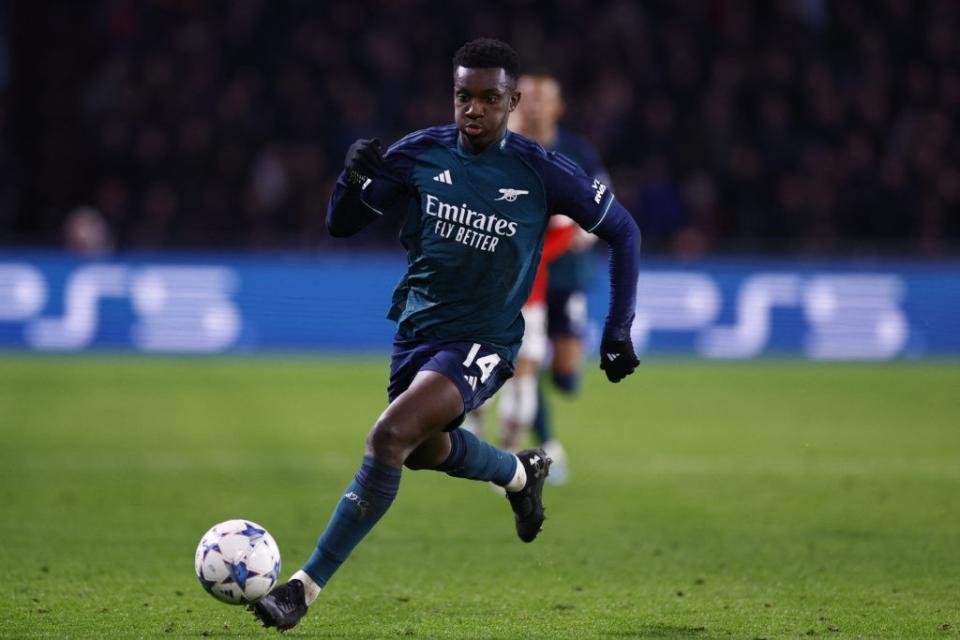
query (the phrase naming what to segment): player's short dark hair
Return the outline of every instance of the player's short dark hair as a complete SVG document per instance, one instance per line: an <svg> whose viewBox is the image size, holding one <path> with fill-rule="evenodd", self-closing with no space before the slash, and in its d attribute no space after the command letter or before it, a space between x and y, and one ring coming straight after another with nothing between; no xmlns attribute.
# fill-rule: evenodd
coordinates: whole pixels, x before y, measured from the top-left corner
<svg viewBox="0 0 960 640"><path fill-rule="evenodd" d="M499 40L488 38L479 38L464 44L455 54L453 60L454 69L460 66L467 68L503 68L507 76L515 82L519 75L519 57L516 51L508 44Z"/></svg>

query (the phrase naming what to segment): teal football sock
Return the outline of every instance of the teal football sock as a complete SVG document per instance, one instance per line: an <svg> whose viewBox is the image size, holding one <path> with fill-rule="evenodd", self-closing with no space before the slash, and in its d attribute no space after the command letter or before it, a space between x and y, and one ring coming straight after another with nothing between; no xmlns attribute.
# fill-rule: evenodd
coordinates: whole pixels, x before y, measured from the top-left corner
<svg viewBox="0 0 960 640"><path fill-rule="evenodd" d="M447 459L436 469L455 477L484 481L490 481L501 486L505 486L512 481L517 471L518 462L516 456L481 440L474 434L459 428L450 432L451 452Z"/></svg>
<svg viewBox="0 0 960 640"><path fill-rule="evenodd" d="M357 545L379 520L393 502L399 487L401 470L365 456L360 469L340 500L325 530L319 539L316 548L303 569L317 584L323 587Z"/></svg>

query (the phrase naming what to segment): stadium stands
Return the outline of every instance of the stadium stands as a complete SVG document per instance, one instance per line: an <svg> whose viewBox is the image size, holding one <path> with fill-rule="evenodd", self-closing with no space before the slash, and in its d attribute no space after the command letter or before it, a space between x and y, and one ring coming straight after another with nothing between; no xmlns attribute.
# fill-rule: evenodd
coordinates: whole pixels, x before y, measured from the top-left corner
<svg viewBox="0 0 960 640"><path fill-rule="evenodd" d="M349 141L362 134L392 140L404 131L452 119L447 103L450 55L462 41L482 33L515 43L527 68L549 64L568 86L569 125L590 135L611 168L618 198L640 215L646 250L684 256L745 251L813 255L844 253L939 255L957 250L960 237L960 134L955 123L960 101L959 4L948 0L724 2L558 2L550 13L529 2L491 3L468 13L426 1L359 3L349 0L322 2L99 0L52 13L17 2L4 14L11 73L7 87L0 86L0 129L19 132L0 141L0 243L60 245L68 213L87 204L101 211L119 248L313 248L325 246L320 213ZM370 243L393 241L395 227L382 225L367 236Z"/></svg>

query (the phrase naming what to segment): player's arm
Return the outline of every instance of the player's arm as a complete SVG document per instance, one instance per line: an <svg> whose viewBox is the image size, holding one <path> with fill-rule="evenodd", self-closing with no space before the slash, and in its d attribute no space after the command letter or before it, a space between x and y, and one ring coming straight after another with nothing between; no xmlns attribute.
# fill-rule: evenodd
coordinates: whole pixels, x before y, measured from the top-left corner
<svg viewBox="0 0 960 640"><path fill-rule="evenodd" d="M347 237L355 234L382 216L385 210L393 206L401 199L405 189L403 182L396 179L394 168L388 158L386 163L378 139L359 139L351 145L345 157L344 168L338 178L327 207L326 225L330 234L335 237Z"/></svg>
<svg viewBox="0 0 960 640"><path fill-rule="evenodd" d="M639 256L640 232L631 214L617 202L605 184L589 177L570 160L550 153L543 165L543 178L548 190L548 204L552 210L572 218L584 229L606 241L610 248L610 303L601 345L601 367L612 382L617 382L633 372L639 363L635 353L630 335L636 305L636 285L639 272Z"/></svg>
<svg viewBox="0 0 960 640"><path fill-rule="evenodd" d="M579 162L585 173L605 185L612 191L613 187L609 173L604 165L597 149L585 139L581 138L579 151L581 158ZM573 249L579 251L584 251L593 246L597 240L597 236L583 230L574 238Z"/></svg>
<svg viewBox="0 0 960 640"><path fill-rule="evenodd" d="M633 372L639 362L635 353L631 337L631 327L634 319L639 262L640 232L631 214L615 200L611 193L609 206L605 209L605 213L593 228L585 228L608 243L610 250L610 305L601 343L601 367L612 382L617 382Z"/></svg>

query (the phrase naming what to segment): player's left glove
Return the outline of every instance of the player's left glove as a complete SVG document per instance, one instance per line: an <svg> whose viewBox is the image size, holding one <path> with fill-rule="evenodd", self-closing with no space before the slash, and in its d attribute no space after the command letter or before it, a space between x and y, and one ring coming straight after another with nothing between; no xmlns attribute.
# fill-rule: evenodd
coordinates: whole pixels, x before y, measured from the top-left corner
<svg viewBox="0 0 960 640"><path fill-rule="evenodd" d="M628 331L623 336L619 332L605 333L601 343L601 362L600 367L611 382L616 383L632 373L640 363L635 353L633 344Z"/></svg>

